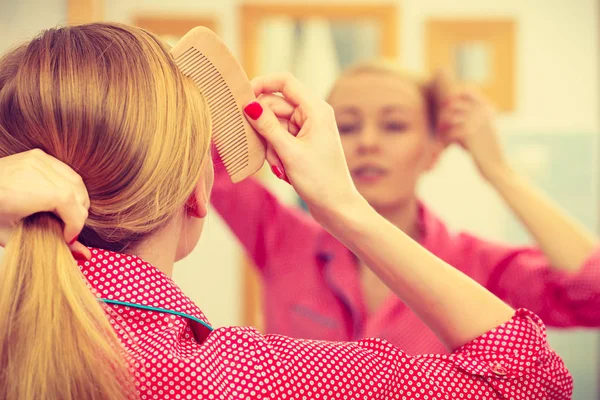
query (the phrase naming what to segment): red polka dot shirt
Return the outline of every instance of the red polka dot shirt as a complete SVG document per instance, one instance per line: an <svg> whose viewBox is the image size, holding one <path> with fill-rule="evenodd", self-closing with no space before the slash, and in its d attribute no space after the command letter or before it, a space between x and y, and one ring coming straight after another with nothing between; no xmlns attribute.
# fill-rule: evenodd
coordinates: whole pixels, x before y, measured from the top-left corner
<svg viewBox="0 0 600 400"><path fill-rule="evenodd" d="M205 315L179 288L174 282L155 267L134 256L92 249L92 260L80 263L80 267L92 290L105 305L107 314L130 359L137 390L141 399L408 399L569 399L572 391L572 380L561 359L547 345L544 326L537 316L524 309L518 310L511 320L466 344L449 355L427 355L409 356L383 339L365 339L354 342L335 342L295 339L279 335L263 335L251 327L224 327L212 329Z"/></svg>

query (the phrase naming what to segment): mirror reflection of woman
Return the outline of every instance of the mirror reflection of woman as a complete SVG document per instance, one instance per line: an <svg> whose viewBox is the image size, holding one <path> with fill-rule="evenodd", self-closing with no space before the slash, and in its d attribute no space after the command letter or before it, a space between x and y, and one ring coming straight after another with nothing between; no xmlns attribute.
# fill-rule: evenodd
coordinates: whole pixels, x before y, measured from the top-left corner
<svg viewBox="0 0 600 400"><path fill-rule="evenodd" d="M471 277L511 305L533 309L551 327L600 327L600 255L596 237L567 215L511 168L499 142L493 114L487 101L475 92L461 89L440 101L440 86L436 80L427 81L399 70L395 65L383 62L369 62L349 69L336 81L328 100L334 109L346 159L356 187L378 213L437 256ZM212 203L241 242L259 271L263 282L265 327L267 332L318 339L349 340L372 336L384 338L413 354L445 351L443 345L402 301L350 251L302 212L282 204L255 179L232 186L222 168L217 168ZM536 246L511 246L492 242L466 232L454 233L417 196L417 185L422 176L433 167L443 150L452 143L462 146L470 155L484 179L504 200L536 242ZM283 170L276 167L273 172L282 176Z"/></svg>
<svg viewBox="0 0 600 400"><path fill-rule="evenodd" d="M190 253L201 235L214 177L210 148L211 123L207 104L191 80L180 73L166 47L157 37L137 28L111 24L94 24L53 29L0 58L0 244L7 244L0 270L0 399L198 399L318 399L463 398L473 394L482 399L569 399L573 382L561 359L548 347L542 321L531 311L511 308L474 281L435 257L382 217L360 195L352 182L331 108L290 75L256 79L252 85L258 96L282 93L275 104L255 102L245 108L250 121L272 146L287 172L289 180L309 206L317 222L361 258L442 340L453 354L409 356L389 342L375 338L352 342L314 341L260 333L251 327L223 327L212 330L208 319L171 279L174 263ZM301 129L296 138L280 126L276 115ZM71 255L78 238L70 236L81 230L79 241L85 254Z"/></svg>

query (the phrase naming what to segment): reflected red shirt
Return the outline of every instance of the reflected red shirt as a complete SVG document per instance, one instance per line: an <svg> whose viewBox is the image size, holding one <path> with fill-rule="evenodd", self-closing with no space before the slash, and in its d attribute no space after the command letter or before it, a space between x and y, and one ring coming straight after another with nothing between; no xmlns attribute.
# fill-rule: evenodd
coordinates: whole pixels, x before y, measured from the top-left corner
<svg viewBox="0 0 600 400"><path fill-rule="evenodd" d="M364 300L356 258L350 251L301 210L281 204L278 199L253 178L233 185L217 160L215 170L215 183L211 200L213 205L238 238L261 273L263 285L263 308L266 332L313 339L340 341L372 337L385 339L410 354L433 353L446 353L443 344L411 310L394 295L389 296L375 313L368 313ZM472 278L515 308L524 307L537 314L548 326L567 327L600 327L600 249L575 273L567 273L552 268L544 254L538 248L509 246L482 240L468 233L452 234L440 220L421 205L420 216L422 236L420 244L435 255Z"/></svg>
<svg viewBox="0 0 600 400"><path fill-rule="evenodd" d="M543 323L532 313L526 310L518 310L511 320L473 340L450 355L423 355L411 357L383 339L366 339L355 342L334 342L294 339L279 335L262 335L250 327L223 327L211 330L207 319L201 311L177 286L174 282L155 267L134 256L92 249L92 260L80 263L80 267L94 293L105 302L107 315L130 358L137 389L141 399L352 399L450 399L461 398L484 399L569 399L572 391L572 380L561 360L547 345Z"/></svg>

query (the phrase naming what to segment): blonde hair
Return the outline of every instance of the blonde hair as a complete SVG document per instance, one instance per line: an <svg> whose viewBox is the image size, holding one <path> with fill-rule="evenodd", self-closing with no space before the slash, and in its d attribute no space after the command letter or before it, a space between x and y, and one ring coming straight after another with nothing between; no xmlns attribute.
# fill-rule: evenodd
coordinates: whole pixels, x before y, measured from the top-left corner
<svg viewBox="0 0 600 400"><path fill-rule="evenodd" d="M336 81L328 97L331 98L335 90L338 83L343 79L350 78L365 74L386 75L397 78L411 83L415 85L425 102L428 121L433 133L436 124L438 111L440 107L441 95L438 91L435 82L435 78L429 78L419 74L401 68L398 63L391 59L377 59L359 62L349 67L343 71Z"/></svg>
<svg viewBox="0 0 600 400"><path fill-rule="evenodd" d="M79 240L87 245L123 252L167 224L182 208L201 178L204 164L208 162L210 124L207 104L194 84L180 73L164 45L155 37L140 29L117 24L90 24L52 29L6 55L0 61L0 157L38 148L66 163L81 175L89 192L90 202L89 217ZM39 213L20 222L8 244L0 270L0 317L3 327L0 331L0 399L119 399L136 397L126 355L101 306L88 286L63 239L61 222L51 213Z"/></svg>

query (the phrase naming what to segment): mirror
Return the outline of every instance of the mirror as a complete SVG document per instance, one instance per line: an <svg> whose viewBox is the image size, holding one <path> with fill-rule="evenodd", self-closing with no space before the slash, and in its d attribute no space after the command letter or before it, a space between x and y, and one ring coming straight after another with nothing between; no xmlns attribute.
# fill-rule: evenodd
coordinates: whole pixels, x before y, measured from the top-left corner
<svg viewBox="0 0 600 400"><path fill-rule="evenodd" d="M352 61L375 54L399 58L405 68L426 73L439 66L451 66L461 79L480 85L488 84L488 95L501 101L497 123L507 155L514 167L575 218L598 233L598 42L598 10L596 1L554 2L551 8L536 2L426 2L419 0L395 0L373 5L369 0L346 2L330 0L311 2L285 0L246 4L249 0L187 0L179 2L166 2L155 0L68 0L68 13L59 20L85 22L93 19L101 2L107 19L132 23L136 16L153 15L162 19L166 16L218 16L219 30L242 62L250 76L285 69L291 70L323 94L330 83L329 77ZM520 245L532 243L532 239L492 188L483 181L467 155L454 145L445 152L437 167L424 180L419 195L454 232L467 231L486 239ZM205 311L215 325L247 324L260 326L260 287L248 260L242 257L238 244L222 222L220 231L207 235L209 242L189 262L189 275L181 274L178 282ZM596 329L569 330L549 329L550 344L561 354L575 378L574 399L597 398L600 343ZM322 56L328 61L313 75L309 74L312 43L323 38L331 52ZM274 191L292 204L298 200L287 185L276 181L268 173L262 178ZM31 10L23 5L7 15L30 16ZM170 41L182 35L170 30L158 33ZM8 31L16 39L22 25L20 21ZM211 275L196 265L218 265ZM512 77L499 79L499 75L512 71ZM212 227L220 222L213 212ZM510 46L512 56L502 56ZM57 18L47 25L55 26ZM514 31L512 40L506 34Z"/></svg>
<svg viewBox="0 0 600 400"><path fill-rule="evenodd" d="M251 77L264 74L289 71L322 96L326 96L340 71L358 61L380 57L397 58L397 24L399 11L395 5L373 5L365 3L348 5L320 5L246 4L241 7L241 30L242 58L247 74ZM243 323L262 328L261 284L249 259L244 256L243 299ZM280 182L269 173L264 173L260 176L267 186L287 203L298 204L299 199L290 187Z"/></svg>
<svg viewBox="0 0 600 400"><path fill-rule="evenodd" d="M204 17L157 16L151 15L140 15L133 18L133 24L158 35L170 45L173 46L189 31L193 28L199 26L204 26L218 33L216 20L212 18Z"/></svg>

